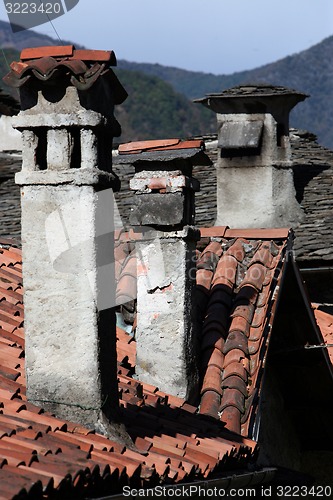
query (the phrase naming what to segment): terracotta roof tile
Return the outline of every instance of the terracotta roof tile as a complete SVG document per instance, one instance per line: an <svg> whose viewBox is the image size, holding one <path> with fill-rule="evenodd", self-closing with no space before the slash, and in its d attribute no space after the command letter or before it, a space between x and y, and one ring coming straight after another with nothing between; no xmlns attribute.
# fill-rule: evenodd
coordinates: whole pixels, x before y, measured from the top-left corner
<svg viewBox="0 0 333 500"><path fill-rule="evenodd" d="M247 378L247 373L243 365L243 364L238 361L235 361L228 364L224 364L223 378L225 379L232 376L236 376L240 378L244 381L246 382L248 377Z"/></svg>
<svg viewBox="0 0 333 500"><path fill-rule="evenodd" d="M224 255L220 259L217 266L214 276L213 281L213 286L218 285L223 285L230 286L231 290L235 286L235 282L238 262L232 255Z"/></svg>
<svg viewBox="0 0 333 500"><path fill-rule="evenodd" d="M204 149L204 141L200 140L194 140L182 141L179 139L166 139L162 140L156 140L142 141L132 142L124 144L119 145L118 150L120 155L127 154L136 154L144 152L155 151L167 151L177 149Z"/></svg>
<svg viewBox="0 0 333 500"><path fill-rule="evenodd" d="M317 323L320 329L323 336L324 341L327 346L327 351L332 364L333 364L333 316L330 314L321 310L314 306L314 312Z"/></svg>
<svg viewBox="0 0 333 500"><path fill-rule="evenodd" d="M230 428L234 430L235 418L234 414L243 395L245 380L247 376L245 354L235 347L223 359L224 335L229 331L232 302L231 287L210 286L209 294L212 299L208 312L202 340L202 356L207 362L208 369L203 375L203 393L199 411L182 399L162 393L157 387L131 379L127 367L135 365L135 340L121 329L117 329L119 379L122 419L139 450L143 455L77 424L60 420L40 408L25 401L24 386L19 384L24 370L23 328L16 325L18 311L22 319L23 307L15 308L15 304L22 305L22 294L2 287L0 291L0 309L4 304L2 316L7 318L7 329L0 331L0 469L1 494L8 500L21 492L35 499L51 497L55 490L76 492L97 483L104 484L103 494L113 492L115 487L132 481L137 485L147 485L161 481L179 482L193 478L209 477L216 471L225 471L246 465L254 450L255 443L240 438L235 442L225 431L219 419L222 395L223 419L230 423ZM17 263L13 263L13 278L21 290L22 281ZM223 255L223 248L214 242L214 255ZM242 319L230 323L240 329L229 332L239 331L245 325ZM8 258L1 269L7 273L10 258L4 249L3 255Z"/></svg>
<svg viewBox="0 0 333 500"><path fill-rule="evenodd" d="M273 314L273 293L282 275L282 266L290 230L231 230L227 228L218 229L210 228L209 234L213 239L215 255L219 255L218 263L214 262L215 271L211 283L206 312L202 327L202 394L201 405L205 414L221 419L229 430L239 433L249 431L247 401L261 383L262 365L262 350L265 346L264 340L270 332L268 321L268 307ZM199 256L198 263L209 247L209 243ZM220 357L214 355L216 349L220 349ZM221 397L220 409L215 407ZM201 236L207 237L204 229Z"/></svg>
<svg viewBox="0 0 333 500"><path fill-rule="evenodd" d="M128 95L109 66L116 66L117 62L113 51L79 50L77 52L73 46L64 46L58 47L50 46L24 49L21 54L21 61L11 63L11 71L3 78L7 85L17 88L21 87L31 80L49 81L61 78L70 81L71 84L81 90L88 90L99 78L108 79L108 83L112 85L115 105L123 102Z"/></svg>
<svg viewBox="0 0 333 500"><path fill-rule="evenodd" d="M291 231L290 228L272 228L267 229L227 229L224 236L227 238L243 238L255 240L261 239L276 240L286 240L290 234Z"/></svg>
<svg viewBox="0 0 333 500"><path fill-rule="evenodd" d="M248 344L247 340L246 335L243 334L243 332L237 331L233 331L229 333L224 346L223 353L225 355L230 351L235 349L243 351L245 355L248 355Z"/></svg>
<svg viewBox="0 0 333 500"><path fill-rule="evenodd" d="M237 407L229 405L227 407L226 405L221 416L221 422L223 422L224 423L226 428L227 428L232 432L239 433L239 430L241 426L241 413Z"/></svg>
<svg viewBox="0 0 333 500"><path fill-rule="evenodd" d="M65 46L50 46L31 48L26 48L22 50L20 55L21 61L29 60L32 59L36 59L47 56L58 57L68 57L73 55L74 47L73 45L69 45Z"/></svg>
<svg viewBox="0 0 333 500"><path fill-rule="evenodd" d="M237 331L241 332L247 337L249 336L250 328L250 323L244 317L240 316L232 316L231 323L230 322L229 332Z"/></svg>
<svg viewBox="0 0 333 500"><path fill-rule="evenodd" d="M249 267L244 280L243 281L242 285L250 285L257 289L259 291L261 290L265 277L267 270L265 266L260 263L254 263Z"/></svg>
<svg viewBox="0 0 333 500"><path fill-rule="evenodd" d="M218 418L219 410L220 412L221 395L215 391L207 390L202 394L200 404L200 414L211 416L211 417Z"/></svg>
<svg viewBox="0 0 333 500"><path fill-rule="evenodd" d="M211 227L204 227L200 228L201 239L202 238L209 237L224 237L226 232L229 227L227 226L215 226Z"/></svg>
<svg viewBox="0 0 333 500"><path fill-rule="evenodd" d="M221 367L217 367L213 365L208 365L206 369L203 381L201 390L201 394L207 391L213 391L222 396L222 390L221 386L222 378Z"/></svg>
<svg viewBox="0 0 333 500"><path fill-rule="evenodd" d="M221 352L223 351L224 343L225 342L221 332L221 324L219 323L214 323L210 325L210 326L204 334L201 343L201 347L202 351L203 351L208 348L212 348L213 347L220 350Z"/></svg>

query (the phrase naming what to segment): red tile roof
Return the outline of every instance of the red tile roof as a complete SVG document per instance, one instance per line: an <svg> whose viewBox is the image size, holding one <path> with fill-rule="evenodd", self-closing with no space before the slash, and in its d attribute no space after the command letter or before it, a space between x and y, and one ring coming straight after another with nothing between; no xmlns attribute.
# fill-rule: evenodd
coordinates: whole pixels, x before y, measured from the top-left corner
<svg viewBox="0 0 333 500"><path fill-rule="evenodd" d="M113 51L97 50L76 50L72 44L68 46L50 46L31 48L26 48L21 51L20 57L21 61L28 61L34 59L38 59L46 57L50 57L72 59L78 59L84 61L108 62L112 67L117 65L116 57Z"/></svg>
<svg viewBox="0 0 333 500"><path fill-rule="evenodd" d="M288 241L289 230L230 230L226 228L216 228L214 241L209 242L199 255L197 263L197 283L198 299L202 306L202 377L200 413L212 416L223 421L228 429L247 436L254 422L257 406L256 401L261 385L265 356L273 322L278 289L282 275ZM202 236L214 236L214 231L211 227L209 231L201 230Z"/></svg>
<svg viewBox="0 0 333 500"><path fill-rule="evenodd" d="M322 333L325 345L327 346L327 352L333 365L333 315L323 311L314 306L314 312L317 323Z"/></svg>
<svg viewBox="0 0 333 500"><path fill-rule="evenodd" d="M81 426L75 423L61 420L26 400L24 366L23 297L20 250L7 242L0 243L0 457L0 469L1 499L28 498L40 499L51 498L54 491L77 498L85 498L92 494L101 496L121 491L122 486L129 484L135 487L153 486L162 482L173 483L211 477L215 474L245 467L254 456L255 445L253 441L228 433L219 422L196 414L196 409L180 399L160 392L157 387L142 384L131 377L135 360L135 341L122 330L117 329L119 391L123 421L137 448L131 449Z"/></svg>
<svg viewBox="0 0 333 500"><path fill-rule="evenodd" d="M200 250L197 254L197 302L199 322L202 333L201 348L201 373L202 381L201 390L200 413L223 421L228 429L244 436L251 436L255 424L266 356L274 319L280 284L285 267L287 250L293 235L289 229L246 229L232 230L226 227L201 228ZM115 264L119 271L117 296L125 298L129 296L132 300L136 292L136 273L134 243L134 234L122 233L118 236L116 253L121 260ZM317 320L326 341L333 343L333 322L331 317L320 311L316 311ZM119 252L120 248L125 249L122 257Z"/></svg>

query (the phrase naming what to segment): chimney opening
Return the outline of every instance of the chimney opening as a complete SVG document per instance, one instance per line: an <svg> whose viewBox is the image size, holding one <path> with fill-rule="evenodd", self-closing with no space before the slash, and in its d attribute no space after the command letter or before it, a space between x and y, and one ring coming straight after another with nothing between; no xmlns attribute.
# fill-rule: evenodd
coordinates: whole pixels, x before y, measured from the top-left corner
<svg viewBox="0 0 333 500"><path fill-rule="evenodd" d="M77 128L73 128L70 132L71 133L72 145L72 152L71 157L70 168L80 168L81 166L81 143L80 130L77 126Z"/></svg>
<svg viewBox="0 0 333 500"><path fill-rule="evenodd" d="M277 136L277 147L285 147L286 145L285 138L288 134L288 131L286 131L286 128L284 124L278 122L276 130Z"/></svg>
<svg viewBox="0 0 333 500"><path fill-rule="evenodd" d="M43 127L36 128L34 132L38 139L38 143L36 151L36 164L38 169L41 170L46 170L47 168L47 128Z"/></svg>

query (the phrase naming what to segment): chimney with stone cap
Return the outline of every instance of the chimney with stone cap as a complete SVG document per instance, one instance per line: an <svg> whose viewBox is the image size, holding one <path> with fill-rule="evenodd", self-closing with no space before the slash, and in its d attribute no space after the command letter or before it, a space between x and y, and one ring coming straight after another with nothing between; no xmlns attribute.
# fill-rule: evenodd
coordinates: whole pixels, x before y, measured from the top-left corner
<svg viewBox="0 0 333 500"><path fill-rule="evenodd" d="M115 292L113 265L113 191L118 185L116 177L112 172L112 138L120 134L120 127L113 115L114 105L123 102L127 95L110 67L116 64L114 53L107 51L76 50L73 46L59 47L44 47L22 50L20 62L12 63L12 70L5 78L6 83L20 89L22 110L13 121L13 126L22 132L23 146L23 170L16 175L16 183L21 185L23 274L24 288L27 391L28 400L43 406L60 417L90 426L111 436L114 428L110 423L116 418L118 403L115 320L112 298Z"/></svg>
<svg viewBox="0 0 333 500"><path fill-rule="evenodd" d="M198 379L197 354L197 341L194 294L196 274L196 242L200 237L199 231L193 227L194 221L194 192L199 189L199 184L192 176L193 165L211 165L210 160L203 151L204 147L202 140L181 141L177 139L170 139L163 141L152 141L124 144L119 147L118 165L131 163L135 169L134 177L130 181L130 187L135 193L130 221L133 226L136 246L137 264L137 281L136 376L142 381L156 386L165 393L195 401Z"/></svg>
<svg viewBox="0 0 333 500"><path fill-rule="evenodd" d="M257 85L243 85L226 90L218 94L209 94L204 98L196 100L217 114L219 155L216 166L217 172L217 216L216 225L227 225L231 227L280 227L291 226L303 219L303 212L297 201L293 179L289 133L289 113L296 104L305 99L307 95L288 88L263 84Z"/></svg>

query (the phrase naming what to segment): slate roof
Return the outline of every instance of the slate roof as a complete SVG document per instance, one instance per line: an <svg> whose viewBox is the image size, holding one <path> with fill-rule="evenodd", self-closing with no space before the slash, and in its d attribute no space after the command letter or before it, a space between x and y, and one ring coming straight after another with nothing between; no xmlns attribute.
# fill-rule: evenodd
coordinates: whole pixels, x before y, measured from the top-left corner
<svg viewBox="0 0 333 500"><path fill-rule="evenodd" d="M295 188L297 199L304 211L304 219L298 226L293 228L296 236L294 246L297 263L305 267L307 263L318 264L322 261L329 262L333 260L333 152L318 144L315 135L305 131L295 129L291 129L290 134ZM217 135L203 137L205 144L205 152L212 161L212 165L193 166L193 175L200 183L200 191L195 193L196 217L196 224L200 227L214 226L216 218L216 171L214 166L218 156ZM119 161L119 156L114 156L114 168L122 183L120 192L115 195L121 218L120 224L124 226L128 225L128 215L133 195L129 189L129 180L134 176L134 168L131 164Z"/></svg>
<svg viewBox="0 0 333 500"><path fill-rule="evenodd" d="M1 240L0 245L0 468L1 500L32 498L36 500L48 498L79 498L117 493L125 485L136 487L153 486L160 483L171 484L187 481L213 478L221 475L227 477L229 471L244 471L256 455L255 442L227 432L221 423L205 416L195 415L196 409L180 399L163 393L156 387L141 383L131 377L135 360L135 341L122 330L117 329L119 391L122 413L121 417L137 448L132 449L102 436L77 424L57 419L41 408L27 402L25 393L24 360L23 302L21 251L9 240ZM263 481L270 471L250 474L247 470L249 482Z"/></svg>
<svg viewBox="0 0 333 500"><path fill-rule="evenodd" d="M22 166L22 158L20 154L12 153L0 153L0 237L21 239L21 218L20 195L20 191L19 186L16 185L14 179L15 173L21 170Z"/></svg>
<svg viewBox="0 0 333 500"><path fill-rule="evenodd" d="M244 97L253 96L264 96L279 95L283 94L287 95L294 94L307 96L307 94L303 94L298 91L297 90L282 86L267 84L269 83L249 83L236 86L226 89L221 92L217 93L210 93L206 95L206 97L217 96L226 98L235 96L239 97L246 96Z"/></svg>
<svg viewBox="0 0 333 500"><path fill-rule="evenodd" d="M305 217L298 227L293 228L296 236L294 247L297 262L302 266L319 264L323 262L329 263L333 261L333 152L318 144L315 135L305 131L291 129L291 140L294 178L297 198L303 208ZM19 189L14 182L14 174L21 169L21 159L19 155L0 153L0 213L2 214L0 228L0 236L20 238L20 198ZM195 193L196 203L196 224L200 227L214 226L216 218L216 172L214 166L218 156L217 136L207 136L202 138L205 142L205 151L214 165L193 166L193 175L200 183L201 187L200 191ZM115 225L119 228L129 226L128 218L132 204L133 195L129 188L129 181L134 175L134 166L125 162L119 163L119 156L115 155L113 169L121 180L121 190L115 194L119 215Z"/></svg>
<svg viewBox="0 0 333 500"><path fill-rule="evenodd" d="M294 228L296 237L294 247L297 261L303 266L315 264L321 261L328 262L333 261L333 152L318 144L315 135L305 131L291 129L291 139L294 180L296 191L296 196L304 211L304 219L298 226Z"/></svg>

